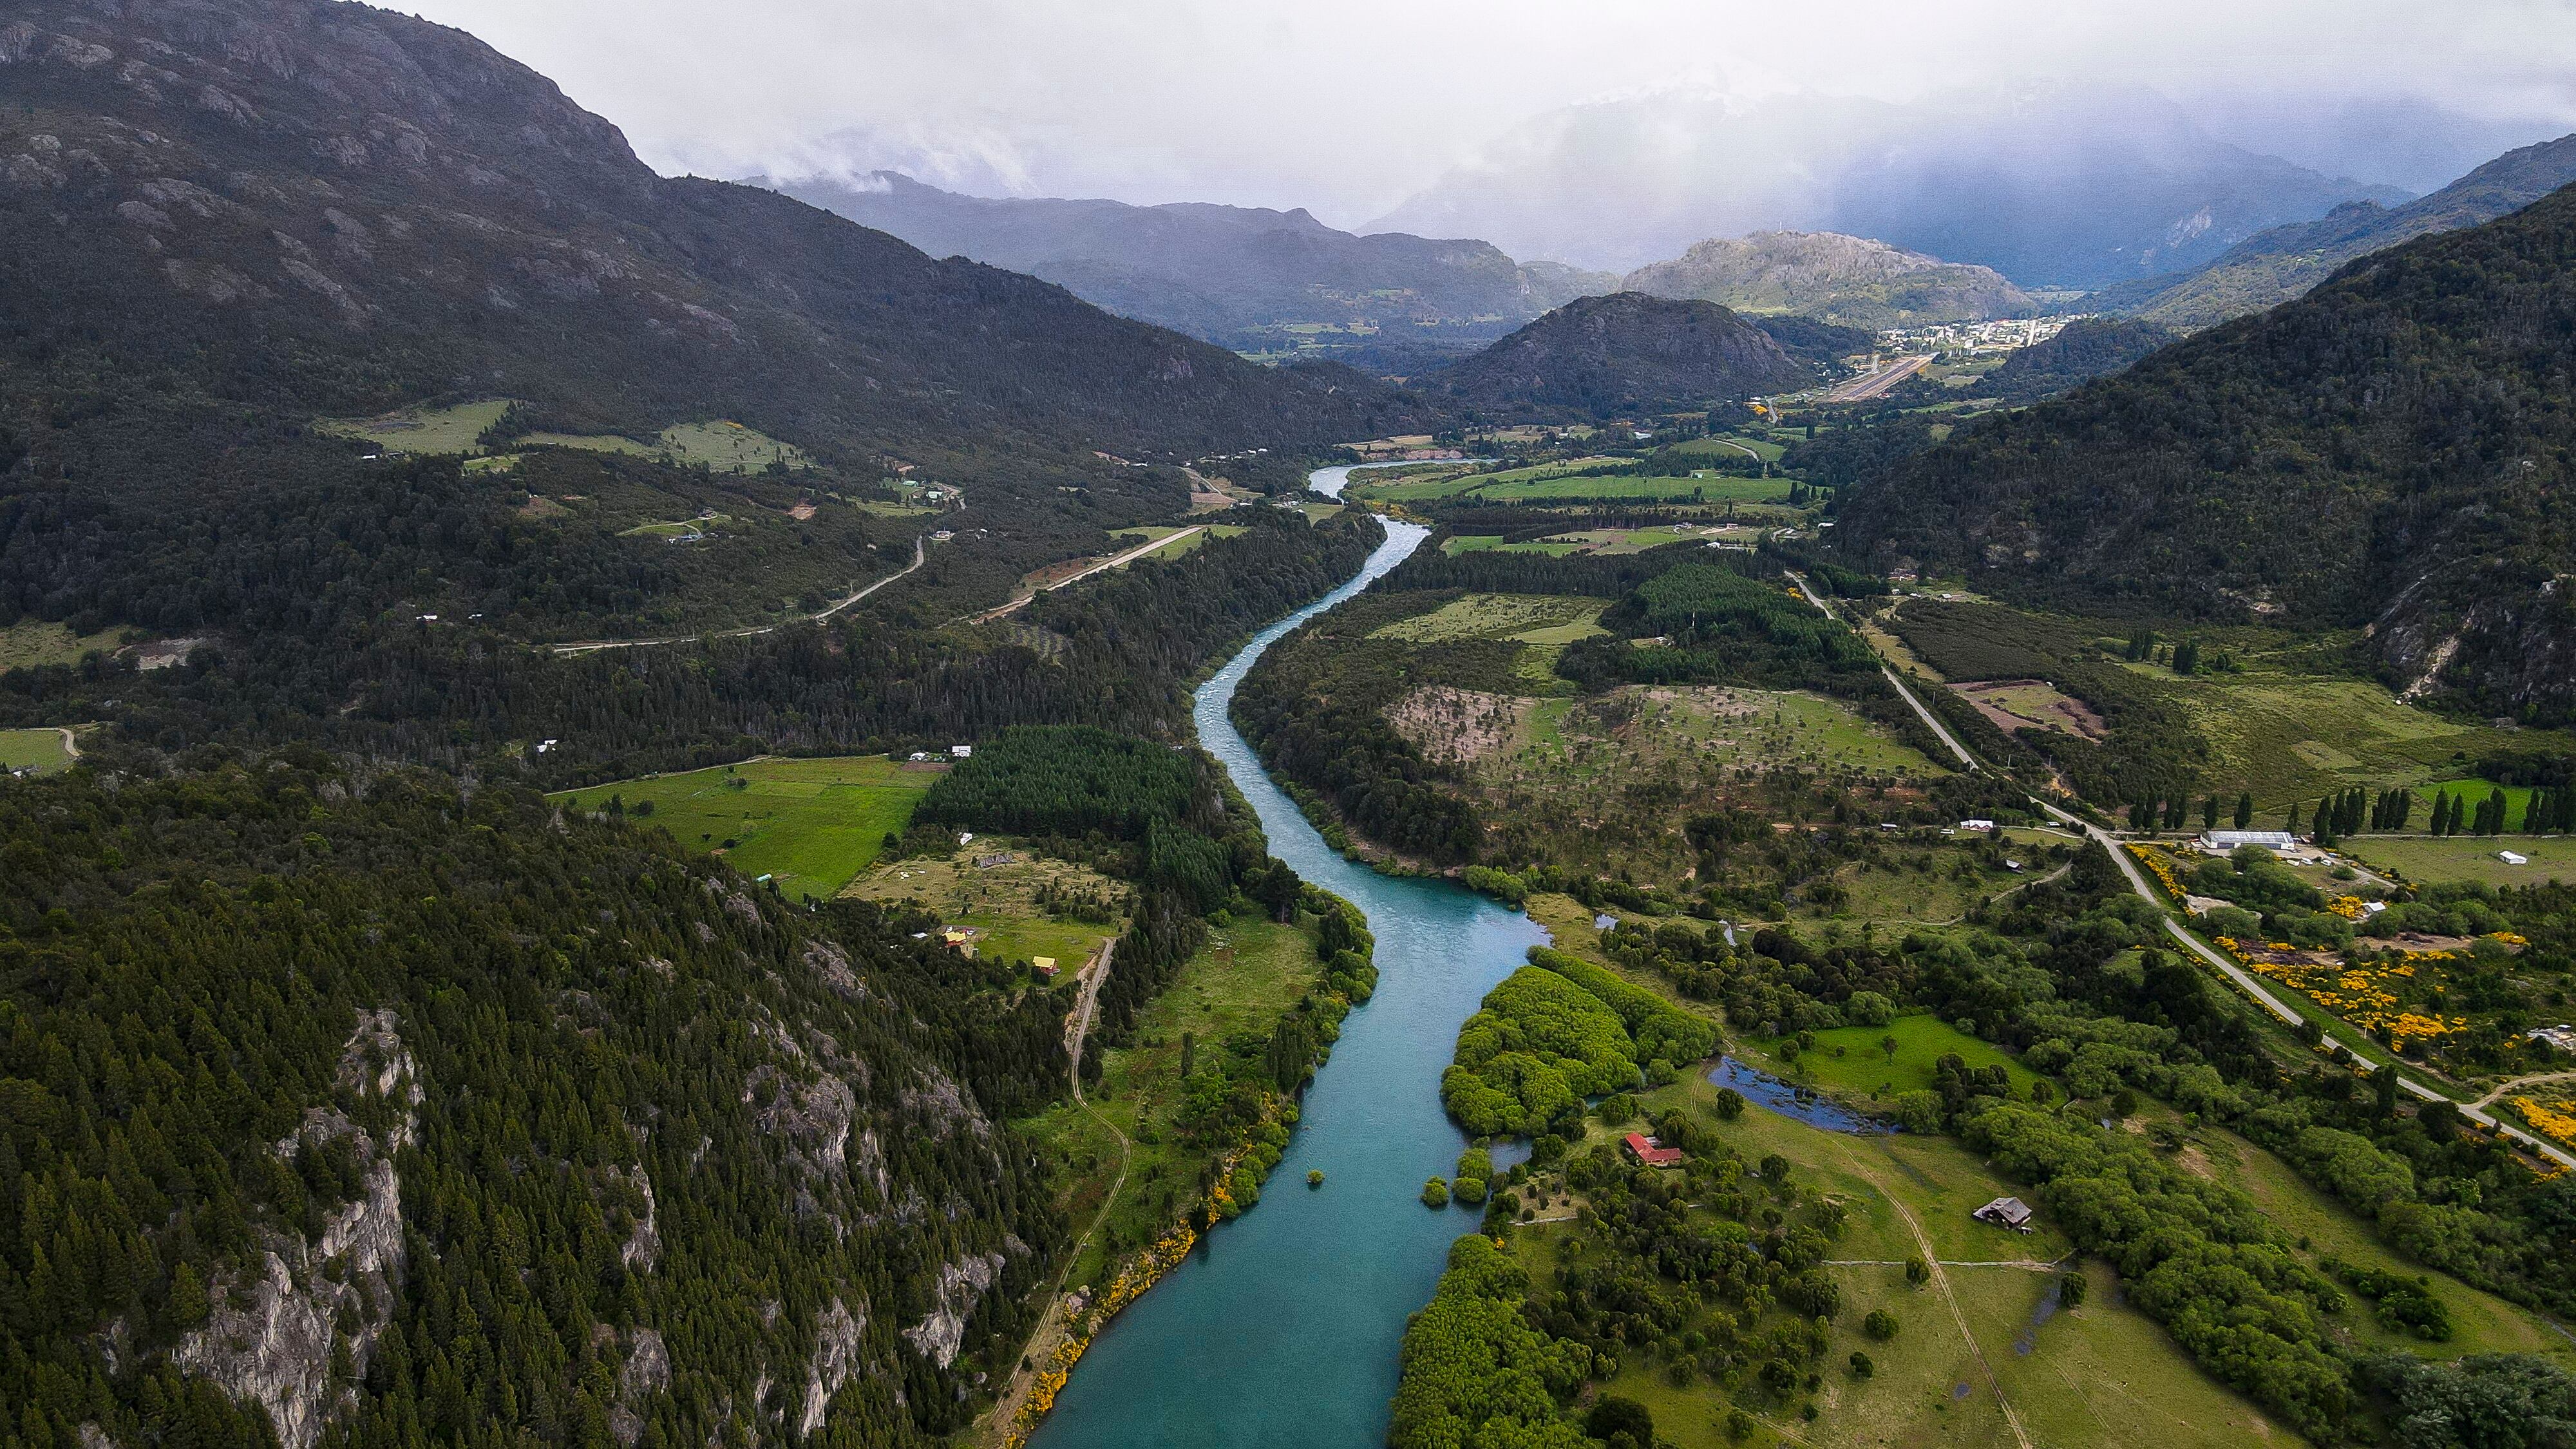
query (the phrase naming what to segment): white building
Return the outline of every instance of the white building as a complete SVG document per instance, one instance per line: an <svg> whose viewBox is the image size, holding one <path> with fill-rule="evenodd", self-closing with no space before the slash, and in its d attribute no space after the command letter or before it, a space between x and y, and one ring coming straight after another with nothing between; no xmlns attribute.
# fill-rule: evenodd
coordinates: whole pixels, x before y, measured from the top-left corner
<svg viewBox="0 0 2576 1449"><path fill-rule="evenodd" d="M2528 863L2528 856L2509 849L2504 849L2497 852L2497 858L2508 865L2520 866Z"/></svg>
<svg viewBox="0 0 2576 1449"><path fill-rule="evenodd" d="M2240 846L2249 844L2261 846L2277 854L2291 853L2299 848L2297 837L2286 831L2214 829L2203 832L2199 839L2199 849L2210 855L2227 856Z"/></svg>
<svg viewBox="0 0 2576 1449"><path fill-rule="evenodd" d="M971 758L974 747L970 744L956 744L951 746L949 752L952 757L959 759Z"/></svg>
<svg viewBox="0 0 2576 1449"><path fill-rule="evenodd" d="M1996 829L1996 823L1990 819L1972 819L1961 820L1959 828L1975 832L1991 832Z"/></svg>

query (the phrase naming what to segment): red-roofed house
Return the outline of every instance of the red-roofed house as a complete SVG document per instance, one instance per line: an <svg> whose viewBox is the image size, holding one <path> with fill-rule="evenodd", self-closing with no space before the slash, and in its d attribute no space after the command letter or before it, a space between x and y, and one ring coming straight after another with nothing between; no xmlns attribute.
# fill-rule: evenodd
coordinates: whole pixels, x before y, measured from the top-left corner
<svg viewBox="0 0 2576 1449"><path fill-rule="evenodd" d="M1625 1135L1623 1145L1630 1156L1641 1165L1658 1168L1679 1166L1686 1156L1680 1148L1662 1146L1653 1138L1634 1132Z"/></svg>

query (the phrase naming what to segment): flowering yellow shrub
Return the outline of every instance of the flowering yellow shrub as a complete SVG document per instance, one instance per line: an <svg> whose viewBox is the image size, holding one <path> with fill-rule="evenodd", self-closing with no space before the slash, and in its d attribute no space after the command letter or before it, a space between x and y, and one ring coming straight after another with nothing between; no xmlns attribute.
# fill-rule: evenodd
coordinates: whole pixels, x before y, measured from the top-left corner
<svg viewBox="0 0 2576 1449"><path fill-rule="evenodd" d="M2339 896L2327 903L2326 911L2349 920L2359 921L2364 915L2364 902L2357 896Z"/></svg>
<svg viewBox="0 0 2576 1449"><path fill-rule="evenodd" d="M2137 843L2129 843L2124 848L2150 871L2169 894L2178 901L2188 893L2163 855Z"/></svg>
<svg viewBox="0 0 2576 1449"><path fill-rule="evenodd" d="M2513 1105L2534 1129L2564 1145L2576 1147L2576 1112L2571 1112L2565 1103L2543 1104L2530 1098L2517 1096L2513 1099Z"/></svg>

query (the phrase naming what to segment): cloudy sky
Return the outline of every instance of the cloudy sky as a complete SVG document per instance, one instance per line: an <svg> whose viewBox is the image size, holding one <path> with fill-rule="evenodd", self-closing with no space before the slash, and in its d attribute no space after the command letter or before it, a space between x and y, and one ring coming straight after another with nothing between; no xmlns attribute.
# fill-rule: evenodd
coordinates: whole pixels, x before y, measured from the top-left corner
<svg viewBox="0 0 2576 1449"><path fill-rule="evenodd" d="M1899 100L1959 89L2109 81L2152 86L2180 100L2222 137L2340 173L2426 190L2476 158L2576 126L2576 0L1807 0L981 0L409 0L429 18L464 27L557 79L574 99L616 121L653 165L711 175L846 173L889 164L926 180L984 194L1106 195L1141 202L1189 199L1306 207L1341 225L1378 215L1516 125L1564 106L1675 89L1750 98L1802 90Z"/></svg>

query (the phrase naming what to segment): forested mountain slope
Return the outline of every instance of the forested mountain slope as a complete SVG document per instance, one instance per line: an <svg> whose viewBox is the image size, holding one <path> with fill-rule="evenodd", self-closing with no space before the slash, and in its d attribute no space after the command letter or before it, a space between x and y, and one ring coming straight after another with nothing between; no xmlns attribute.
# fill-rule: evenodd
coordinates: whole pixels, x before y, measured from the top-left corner
<svg viewBox="0 0 2576 1449"><path fill-rule="evenodd" d="M2070 323L2049 339L2011 352L1997 369L1980 383L1977 390L2012 400L2032 400L2118 370L2179 339L2177 332L2150 322L2118 318L2083 318Z"/></svg>
<svg viewBox="0 0 2576 1449"><path fill-rule="evenodd" d="M2565 582L2576 562L2566 490L2576 429L2567 389L2576 360L2576 191L2562 191L2504 219L2371 255L2273 313L2212 329L2055 400L1980 424L1849 492L1834 536L1839 550L1876 568L1904 559L1966 570L1983 585L2025 598L2225 619L2267 615L2310 626L2364 626L2383 673L2408 691L2441 693L2482 713L2559 721L2576 711L2576 616Z"/></svg>
<svg viewBox="0 0 2576 1449"><path fill-rule="evenodd" d="M1061 1005L1044 992L1013 997L870 907L797 912L641 828L566 818L535 795L273 759L158 778L82 775L0 791L0 840L13 886L0 906L0 1438L13 1445L394 1446L507 1438L601 1445L808 1440L875 1446L927 1444L964 1420L976 1381L1018 1352L1021 1299L1064 1240L1035 1149L1008 1127L1062 1082Z"/></svg>
<svg viewBox="0 0 2576 1449"><path fill-rule="evenodd" d="M759 189L653 174L611 126L470 36L381 10L320 0L95 6L39 0L16 8L0 39L14 109L0 153L11 236L5 291L10 359L116 403L145 375L164 389L279 410L365 412L434 394L508 392L540 403L563 425L654 430L679 417L734 416L801 445L847 451L990 430L1119 450L1330 438L1368 427L1383 397L1357 386L1248 366L1216 349L1108 316L1048 284L964 262L938 262L891 238Z"/></svg>
<svg viewBox="0 0 2576 1449"><path fill-rule="evenodd" d="M2264 309L2302 293L2351 259L2424 235L2480 224L2517 210L2576 179L2576 135L2507 152L2438 191L2392 208L2367 199L2347 202L2317 220L2270 228L2244 240L2197 272L2122 289L2120 309L2169 327L2196 328Z"/></svg>
<svg viewBox="0 0 2576 1449"><path fill-rule="evenodd" d="M1608 290L1616 278L1551 265L1523 266L1483 241L1433 239L1396 232L1360 236L1328 227L1305 212L1190 203L1142 207L1109 200L974 197L954 194L895 173L880 172L848 182L822 178L760 183L911 243L933 256L961 256L1053 281L1100 307L1234 348L1257 351L1320 343L1335 351L1355 340L1337 330L1399 331L1406 343L1461 351L1588 291ZM1285 329L1293 323L1332 323L1337 335L1294 336Z"/></svg>
<svg viewBox="0 0 2576 1449"><path fill-rule="evenodd" d="M1795 313L1843 326L1872 330L1943 322L1974 321L2029 315L2037 305L2001 274L1983 266L1955 264L1864 238L1817 232L1774 231L1698 241L1680 256L1630 272L1621 288L1663 297L1704 299L1746 313Z"/></svg>
<svg viewBox="0 0 2576 1449"><path fill-rule="evenodd" d="M1713 302L1669 300L1627 291L1604 297L1586 297L1548 314L1484 350L1422 380L1463 405L1489 414L1578 415L1601 416L1687 406L1805 385L1817 377L1812 365L1801 365L1764 329Z"/></svg>

